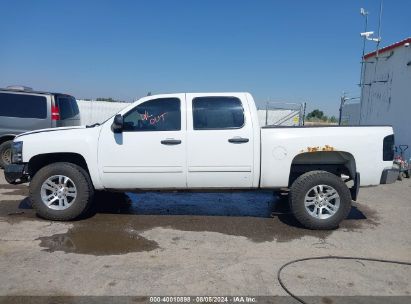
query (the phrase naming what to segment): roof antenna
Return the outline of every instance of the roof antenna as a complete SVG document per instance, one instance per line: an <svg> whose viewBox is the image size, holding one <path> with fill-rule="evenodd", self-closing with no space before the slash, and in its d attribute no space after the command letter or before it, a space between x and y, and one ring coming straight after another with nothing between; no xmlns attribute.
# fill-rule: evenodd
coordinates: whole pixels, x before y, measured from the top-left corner
<svg viewBox="0 0 411 304"><path fill-rule="evenodd" d="M367 31L368 16L368 12L363 8L361 8L360 12L362 16L365 16L365 31L361 33L360 32L361 37L364 37L364 47L365 49L365 42L366 40L374 42L378 43L377 44L377 57L378 55L378 50L379 44L381 40L381 24L383 5L383 0L381 0L380 5L379 21L378 26L378 36L376 37L371 37L375 34L374 33L373 31ZM363 56L364 54L364 49L363 50Z"/></svg>

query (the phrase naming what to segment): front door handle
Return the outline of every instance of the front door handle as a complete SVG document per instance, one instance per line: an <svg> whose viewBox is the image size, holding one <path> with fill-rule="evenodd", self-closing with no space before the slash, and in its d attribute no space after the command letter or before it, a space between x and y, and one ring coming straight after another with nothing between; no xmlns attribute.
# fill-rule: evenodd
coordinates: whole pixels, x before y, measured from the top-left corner
<svg viewBox="0 0 411 304"><path fill-rule="evenodd" d="M161 140L161 144L166 145L176 145L181 144L182 141L177 139L164 139L166 140Z"/></svg>
<svg viewBox="0 0 411 304"><path fill-rule="evenodd" d="M232 138L228 139L228 142L237 144L240 143L245 143L249 142L249 139L247 138L237 137Z"/></svg>

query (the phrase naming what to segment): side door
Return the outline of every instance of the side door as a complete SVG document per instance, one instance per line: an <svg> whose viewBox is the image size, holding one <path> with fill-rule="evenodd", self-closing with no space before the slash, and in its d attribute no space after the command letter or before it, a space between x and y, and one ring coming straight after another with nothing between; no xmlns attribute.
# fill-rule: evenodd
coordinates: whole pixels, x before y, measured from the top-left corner
<svg viewBox="0 0 411 304"><path fill-rule="evenodd" d="M155 97L146 97L139 101L135 107L121 111L123 115L124 127L122 133L114 133L111 129L113 118L103 125L100 135L98 147L98 160L101 179L105 188L122 189L186 189L186 109L184 94L174 94L170 96L159 95Z"/></svg>
<svg viewBox="0 0 411 304"><path fill-rule="evenodd" d="M250 111L244 94L186 94L188 123L187 128L187 183L189 188L251 188L253 183L253 148L254 140Z"/></svg>

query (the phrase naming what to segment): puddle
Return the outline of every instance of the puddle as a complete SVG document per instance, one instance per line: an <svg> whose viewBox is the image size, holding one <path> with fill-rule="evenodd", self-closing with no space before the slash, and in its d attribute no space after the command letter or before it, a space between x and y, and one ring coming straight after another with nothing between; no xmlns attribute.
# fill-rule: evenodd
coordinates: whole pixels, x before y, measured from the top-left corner
<svg viewBox="0 0 411 304"><path fill-rule="evenodd" d="M246 237L255 242L276 241L283 242L309 235L324 238L332 232L326 231L310 231L288 226L277 219L266 218L268 219L247 217L191 216L180 215L174 216L163 215L159 216L153 215L119 215L97 214L92 218L78 222L71 222L74 226L66 233L39 238L41 247L50 252L59 251L98 255L111 255L139 251L149 251L159 248L157 243L140 236L143 231L160 227L183 231L204 232L216 232L229 235ZM179 239L172 239L172 244L177 244Z"/></svg>
<svg viewBox="0 0 411 304"><path fill-rule="evenodd" d="M85 223L75 223L73 228L69 229L67 233L57 234L50 237L39 237L41 247L46 248L45 251L51 252L58 251L62 251L68 253L73 253L97 255L114 255L125 254L131 252L150 251L159 248L158 244L154 241L149 240L139 235L137 231L130 227L124 227L124 225L118 225L114 226L110 224L90 225Z"/></svg>
<svg viewBox="0 0 411 304"><path fill-rule="evenodd" d="M200 232L216 232L228 235L245 237L255 242L261 242L270 241L285 242L309 235L324 239L333 232L329 231L311 231L289 226L276 218L235 217L217 216L164 215L163 215L97 214L93 217L79 222L73 222L74 227L69 229L67 233L40 238L40 246L51 252L58 251L98 255L112 255L140 251L149 251L159 248L157 243L140 236L143 231L160 227L183 231ZM177 245L180 238L173 238L170 244Z"/></svg>
<svg viewBox="0 0 411 304"><path fill-rule="evenodd" d="M141 236L141 232L159 227L183 231L206 232L216 232L228 235L245 237L252 241L257 243L269 241L287 242L309 236L316 237L320 245L326 244L326 239L334 231L318 231L303 229L289 213L286 197L277 198L270 192L235 192L233 193L141 193L137 194L129 193L99 193L96 198L94 209L88 217L78 221L70 222L73 226L67 233L39 238L41 247L50 252L58 251L98 255L113 255L139 251L149 251L159 248L157 243ZM30 220L40 220L31 208L29 198L22 200L12 200L0 202L0 217L12 223ZM376 212L363 205L354 204L348 219L342 223L341 228L345 231L357 231L365 227L378 225L378 218ZM178 245L179 239L173 239L171 245Z"/></svg>

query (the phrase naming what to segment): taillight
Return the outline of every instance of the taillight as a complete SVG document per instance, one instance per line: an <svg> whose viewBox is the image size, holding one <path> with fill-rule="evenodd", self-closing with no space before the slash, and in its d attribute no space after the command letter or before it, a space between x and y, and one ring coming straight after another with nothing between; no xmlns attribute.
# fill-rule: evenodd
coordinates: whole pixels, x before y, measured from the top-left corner
<svg viewBox="0 0 411 304"><path fill-rule="evenodd" d="M52 106L51 109L51 120L57 121L55 120L60 120L60 115L59 110L57 106Z"/></svg>

